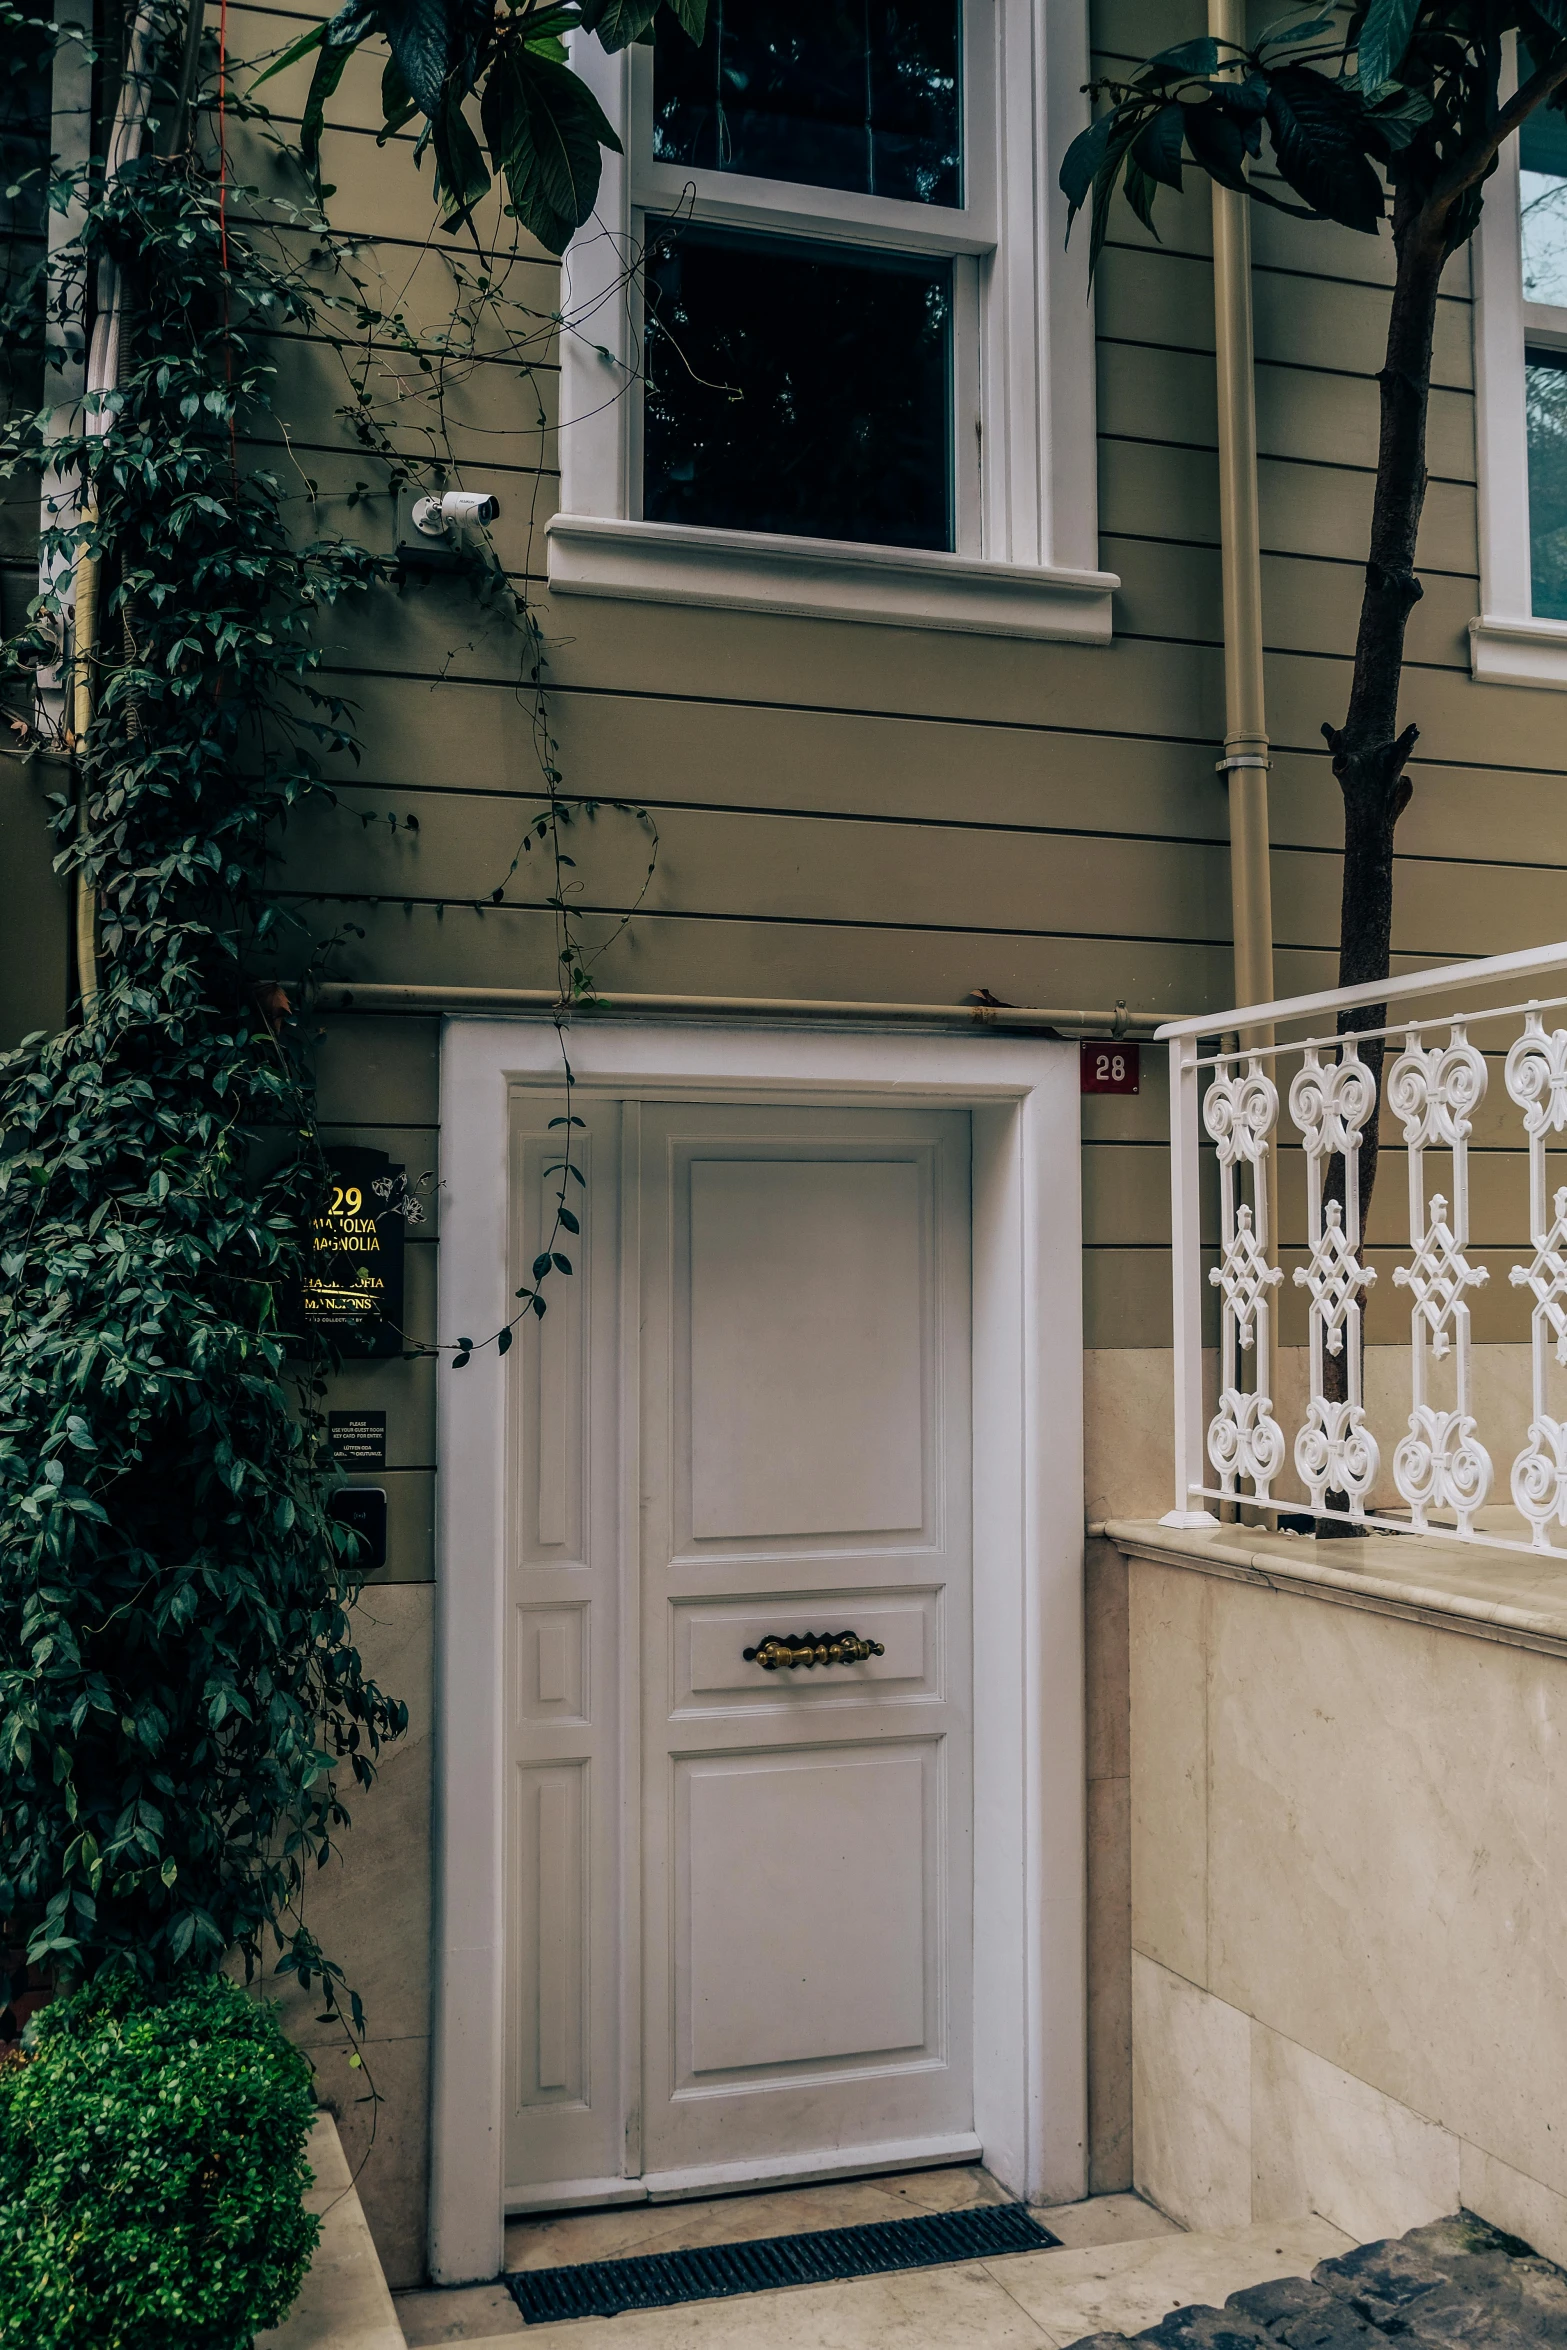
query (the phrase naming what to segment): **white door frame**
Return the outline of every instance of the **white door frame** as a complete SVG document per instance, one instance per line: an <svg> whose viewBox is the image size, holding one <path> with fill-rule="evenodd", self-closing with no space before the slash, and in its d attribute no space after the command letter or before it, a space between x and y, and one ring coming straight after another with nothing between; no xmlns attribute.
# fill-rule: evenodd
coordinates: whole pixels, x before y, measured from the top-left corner
<svg viewBox="0 0 1567 2350"><path fill-rule="evenodd" d="M1086 1868L1082 1588L1082 1317L1078 1046L1055 1040L865 1028L724 1023L655 1025L597 1016L572 1021L568 1048L578 1082L599 1094L969 1108L973 1125L975 2125L987 2167L1012 2190L1033 2200L1070 2201L1086 2193ZM441 2285L490 2279L503 2259L505 1377L491 1349L460 1373L439 1367L434 1954L430 2270ZM443 1338L492 1331L508 1295L511 1089L560 1085L560 1042L548 1020L461 1018L443 1022L440 1113L443 1193L437 1325Z"/></svg>

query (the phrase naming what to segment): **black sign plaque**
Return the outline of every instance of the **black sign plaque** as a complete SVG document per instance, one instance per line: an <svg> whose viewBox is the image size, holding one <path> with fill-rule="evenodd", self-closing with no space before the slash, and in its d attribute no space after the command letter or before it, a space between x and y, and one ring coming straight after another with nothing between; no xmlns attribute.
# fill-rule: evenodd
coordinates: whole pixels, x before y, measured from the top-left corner
<svg viewBox="0 0 1567 2350"><path fill-rule="evenodd" d="M329 1447L338 1466L345 1473L386 1468L387 1413L383 1410L355 1411L331 1410L328 1414Z"/></svg>
<svg viewBox="0 0 1567 2350"><path fill-rule="evenodd" d="M329 1339L345 1357L370 1358L399 1355L403 1349L405 1220L400 1208L405 1169L391 1162L387 1153L361 1147L343 1147L326 1153L330 1180L323 1206L312 1224L303 1298L306 1327Z"/></svg>

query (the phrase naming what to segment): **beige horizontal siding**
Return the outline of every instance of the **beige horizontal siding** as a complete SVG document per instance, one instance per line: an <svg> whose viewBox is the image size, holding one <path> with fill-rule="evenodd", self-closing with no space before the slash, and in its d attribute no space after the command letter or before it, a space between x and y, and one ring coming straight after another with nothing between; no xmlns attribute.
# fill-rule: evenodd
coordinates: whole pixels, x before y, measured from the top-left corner
<svg viewBox="0 0 1567 2350"><path fill-rule="evenodd" d="M1227 809L1212 766L1223 729L1209 201L1196 172L1151 239L1118 203L1097 295L1102 561L1122 577L1115 644L1102 650L544 595L542 530L556 495L558 381L547 344L555 271L525 239L509 262L508 291L541 318L538 362L525 374L496 353L450 364L452 449L468 480L500 491L497 553L517 582L532 581L546 640L549 717L568 794L626 797L653 812L660 864L644 909L602 964L608 988L956 1000L978 985L1017 1001L1126 1001L1146 1011L1213 1007L1229 997ZM334 966L348 977L541 986L553 978L554 926L528 868L488 907L539 792L520 642L452 581L432 580L334 614L327 628L331 681L358 701L366 757L339 797L280 843L279 879L316 937L352 922ZM1344 712L1372 488L1390 244L1258 209L1253 219L1278 983L1286 989L1330 982L1335 959L1341 814L1320 730ZM1470 275L1461 256L1441 304L1422 559L1426 593L1411 622L1405 713L1420 725L1415 800L1401 827L1395 947L1400 966L1543 940L1563 928L1562 705L1556 696L1472 684L1465 631L1478 606ZM1140 1096L1084 1102L1088 1344L1151 1346L1168 1340L1162 1055L1146 1048ZM336 224L374 242L355 261L377 306L401 310L428 346L451 268L406 140L375 146L379 62L366 55L346 76L324 152ZM349 336L321 327L276 345L291 452L263 436L251 457L300 474L291 509L389 548L392 500L343 418ZM434 1151L433 1024L348 1018L330 1023L324 1093L333 1114L406 1134L406 1161ZM579 852L587 930L607 936L646 862L637 828L606 812ZM1092 17L1100 69L1203 29L1201 0L1099 0ZM1497 1254L1483 1326L1512 1329L1517 1160L1476 1158L1475 1229ZM385 1381L401 1474L426 1473L436 1373L421 1365L354 1372L366 1398ZM391 440L405 459L430 452L430 383L403 357L381 376L407 384ZM247 40L278 43L310 19L299 12L236 9ZM1403 1163L1387 1152L1372 1232L1395 1242ZM302 103L303 69L265 93L284 117ZM1374 1310L1395 1334L1390 1253ZM479 224L487 247L512 240L495 204ZM1286 1178L1286 1236L1303 1213L1295 1170ZM1481 1139L1512 1140L1498 1103Z"/></svg>

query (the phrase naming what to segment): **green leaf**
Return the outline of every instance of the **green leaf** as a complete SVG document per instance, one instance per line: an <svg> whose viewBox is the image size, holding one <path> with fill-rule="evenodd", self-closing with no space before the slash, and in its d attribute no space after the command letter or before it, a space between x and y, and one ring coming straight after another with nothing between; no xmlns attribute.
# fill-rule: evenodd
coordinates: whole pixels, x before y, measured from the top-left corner
<svg viewBox="0 0 1567 2350"><path fill-rule="evenodd" d="M1127 200L1137 217L1148 230L1157 237L1157 230L1153 216L1153 203L1156 192L1156 182L1136 161L1135 150L1128 154L1124 168L1124 192Z"/></svg>
<svg viewBox="0 0 1567 2350"><path fill-rule="evenodd" d="M341 46L326 42L322 46L307 96L300 126L300 153L309 172L319 181L320 145L326 105L335 93L357 42Z"/></svg>
<svg viewBox="0 0 1567 2350"><path fill-rule="evenodd" d="M471 1359L470 1351L464 1350L454 1355L451 1368L456 1369L466 1368Z"/></svg>
<svg viewBox="0 0 1567 2350"><path fill-rule="evenodd" d="M531 1275L535 1282L540 1280L550 1271L551 1261L551 1252L545 1250L536 1255L531 1264Z"/></svg>
<svg viewBox="0 0 1567 2350"><path fill-rule="evenodd" d="M557 1251L552 1253L552 1262L557 1271L566 1276L571 1276L573 1272L571 1261L563 1254Z"/></svg>
<svg viewBox="0 0 1567 2350"><path fill-rule="evenodd" d="M700 46L704 38L707 12L707 0L669 0L670 7L680 25L694 43Z"/></svg>
<svg viewBox="0 0 1567 2350"><path fill-rule="evenodd" d="M1221 185L1246 193L1248 188L1245 165L1249 150L1245 134L1233 115L1216 97L1182 104L1186 142L1195 160Z"/></svg>
<svg viewBox="0 0 1567 2350"><path fill-rule="evenodd" d="M1144 64L1137 77L1140 82L1177 80L1210 75L1218 68L1220 53L1219 42L1211 36L1203 36L1176 45L1158 53Z"/></svg>
<svg viewBox="0 0 1567 2350"><path fill-rule="evenodd" d="M1267 118L1280 175L1315 211L1352 229L1375 235L1384 216L1384 195L1380 180L1367 155L1366 113L1361 101L1338 82L1303 66L1284 66L1270 77Z"/></svg>
<svg viewBox="0 0 1567 2350"><path fill-rule="evenodd" d="M1358 79L1361 90L1369 98L1396 77L1404 60L1422 0L1370 0L1358 37Z"/></svg>
<svg viewBox="0 0 1567 2350"><path fill-rule="evenodd" d="M504 1356L509 1350L512 1344L513 1334L511 1326L507 1325L501 1329L497 1336L497 1350L499 1355Z"/></svg>
<svg viewBox="0 0 1567 2350"><path fill-rule="evenodd" d="M575 1214L562 1205L558 1210L558 1220L563 1229L575 1235L580 1233L580 1224Z"/></svg>
<svg viewBox="0 0 1567 2350"><path fill-rule="evenodd" d="M1073 219L1086 200L1107 154L1112 131L1117 118L1114 113L1107 112L1099 117L1073 140L1062 163L1058 177L1059 186L1068 199L1070 215Z"/></svg>
<svg viewBox="0 0 1567 2350"><path fill-rule="evenodd" d="M596 35L606 52L615 53L647 37L656 18L662 0L583 0L582 23Z"/></svg>
<svg viewBox="0 0 1567 2350"><path fill-rule="evenodd" d="M1162 107L1140 131L1130 150L1131 158L1150 179L1180 192L1182 188L1181 162L1184 140L1184 117L1180 105L1173 102Z"/></svg>
<svg viewBox="0 0 1567 2350"><path fill-rule="evenodd" d="M444 207L442 228L453 231L470 218L474 207L490 189L492 181L477 140L464 115L460 93L453 82L448 82L442 92L432 132L437 161L434 192Z"/></svg>
<svg viewBox="0 0 1567 2350"><path fill-rule="evenodd" d="M1279 19L1266 30L1257 45L1258 52L1274 47L1295 46L1318 39L1327 33L1339 29L1340 21L1334 9L1330 8L1304 20Z"/></svg>
<svg viewBox="0 0 1567 2350"><path fill-rule="evenodd" d="M517 216L550 252L562 252L575 230L592 214L601 175L601 148L620 153L620 143L593 95L572 72L513 43L494 60L486 83L480 112L495 167L504 174Z"/></svg>
<svg viewBox="0 0 1567 2350"><path fill-rule="evenodd" d="M325 22L313 27L290 44L251 82L250 89L252 93L274 77L286 71L322 44L326 34Z"/></svg>

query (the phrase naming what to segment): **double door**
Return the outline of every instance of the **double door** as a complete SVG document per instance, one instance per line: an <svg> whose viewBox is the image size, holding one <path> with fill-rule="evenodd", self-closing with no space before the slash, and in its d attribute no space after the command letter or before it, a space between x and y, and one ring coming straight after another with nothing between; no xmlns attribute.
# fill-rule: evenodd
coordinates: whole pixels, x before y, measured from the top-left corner
<svg viewBox="0 0 1567 2350"><path fill-rule="evenodd" d="M508 2200L513 2206L605 2192L665 2191L962 2149L972 2128L969 1129L963 1112L578 1100L582 1129L549 1128L559 1102L521 1097L513 1140L513 1287L550 1236L564 1130L575 1136L573 1273L550 1278L547 1314L511 1355L506 2035Z"/></svg>

